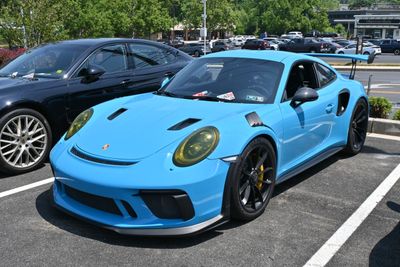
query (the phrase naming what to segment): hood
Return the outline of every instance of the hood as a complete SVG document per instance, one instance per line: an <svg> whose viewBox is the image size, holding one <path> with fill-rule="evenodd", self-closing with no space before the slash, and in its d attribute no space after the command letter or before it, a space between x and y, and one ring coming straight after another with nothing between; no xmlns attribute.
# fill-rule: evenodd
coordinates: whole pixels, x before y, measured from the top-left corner
<svg viewBox="0 0 400 267"><path fill-rule="evenodd" d="M139 160L149 156L175 141L180 141L195 130L205 126L214 126L218 128L218 124L225 118L255 110L261 104L249 104L214 102L175 98L150 94L145 94L132 97L128 97L126 101L117 100L95 107L93 117L77 135L80 135L75 144L81 151L94 156L117 160ZM110 145L106 151L102 149L104 145ZM177 125L174 129L170 128Z"/></svg>

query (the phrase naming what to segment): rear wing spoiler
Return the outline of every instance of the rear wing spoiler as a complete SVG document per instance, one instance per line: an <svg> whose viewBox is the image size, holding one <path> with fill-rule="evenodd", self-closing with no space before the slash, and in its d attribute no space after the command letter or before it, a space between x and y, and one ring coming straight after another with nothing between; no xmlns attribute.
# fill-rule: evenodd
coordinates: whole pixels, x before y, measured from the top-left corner
<svg viewBox="0 0 400 267"><path fill-rule="evenodd" d="M366 64L372 64L375 58L375 53L369 54L371 55L350 54L333 54L313 53L306 53L305 55L316 57L325 58L333 58L348 59L352 61L352 65L351 72L350 71L349 79L354 79L355 74L357 65L357 61L363 61L368 63Z"/></svg>

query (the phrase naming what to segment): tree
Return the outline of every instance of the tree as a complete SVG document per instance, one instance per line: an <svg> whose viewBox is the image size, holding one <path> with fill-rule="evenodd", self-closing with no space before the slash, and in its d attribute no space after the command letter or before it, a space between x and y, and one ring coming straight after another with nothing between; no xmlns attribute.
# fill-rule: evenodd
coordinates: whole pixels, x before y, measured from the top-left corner
<svg viewBox="0 0 400 267"><path fill-rule="evenodd" d="M13 1L4 1L0 11L1 19L0 28L1 34L9 43L9 45L16 44L24 44L29 47L35 46L44 42L66 38L64 26L62 20L63 7L61 1L41 0L15 0Z"/></svg>

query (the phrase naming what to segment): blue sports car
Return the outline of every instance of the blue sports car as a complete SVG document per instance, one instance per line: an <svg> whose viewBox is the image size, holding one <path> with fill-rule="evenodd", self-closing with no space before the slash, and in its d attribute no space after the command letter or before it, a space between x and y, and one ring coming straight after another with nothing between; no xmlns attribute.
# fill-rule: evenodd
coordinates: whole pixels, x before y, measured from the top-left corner
<svg viewBox="0 0 400 267"><path fill-rule="evenodd" d="M351 155L359 153L365 142L368 122L368 102L363 86L353 79L355 66L350 77L343 76L325 62L314 56L331 56L351 59L356 66L356 61L370 61L367 55L307 55L284 52L258 51L229 51L205 56L192 62L171 79L166 79L158 92L120 98L96 106L81 113L51 152L51 162L55 178L53 189L53 198L55 206L70 214L120 233L138 235L187 235L210 229L230 219L249 220L256 218L264 211L273 193L275 185L295 176L302 171L342 150Z"/></svg>

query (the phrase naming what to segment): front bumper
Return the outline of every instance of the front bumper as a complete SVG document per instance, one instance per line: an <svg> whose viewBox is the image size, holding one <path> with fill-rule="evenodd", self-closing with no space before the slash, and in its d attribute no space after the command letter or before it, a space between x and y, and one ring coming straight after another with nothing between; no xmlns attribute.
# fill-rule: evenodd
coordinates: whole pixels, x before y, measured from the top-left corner
<svg viewBox="0 0 400 267"><path fill-rule="evenodd" d="M225 185L229 164L221 160L211 160L207 159L191 167L181 168L171 165L169 155L168 147L157 153L131 166L113 166L90 161L86 159L80 158L70 152L71 147L56 146L51 155L51 161L55 179L53 190L53 198L55 206L75 216L90 222L123 234L142 235L186 235L196 233L218 225L224 221L222 206ZM175 202L179 216L169 216L172 212L166 212L166 216L160 216L144 197L142 192L170 192L181 192L191 201ZM159 200L160 205L164 205L160 210L174 210L166 204L169 200ZM192 205L193 211L192 216L187 216L187 209L188 205Z"/></svg>

